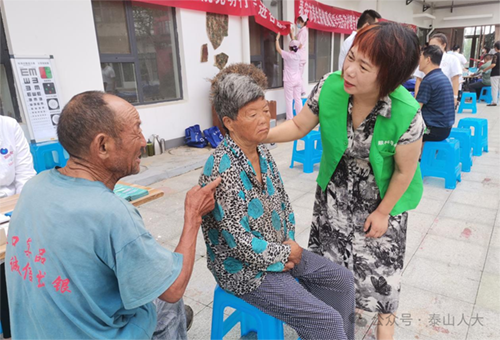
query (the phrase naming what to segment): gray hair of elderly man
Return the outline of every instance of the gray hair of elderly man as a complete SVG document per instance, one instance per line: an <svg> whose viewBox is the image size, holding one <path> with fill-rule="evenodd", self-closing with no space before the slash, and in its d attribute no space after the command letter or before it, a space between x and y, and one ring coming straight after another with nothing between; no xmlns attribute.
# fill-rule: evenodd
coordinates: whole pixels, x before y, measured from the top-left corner
<svg viewBox="0 0 500 340"><path fill-rule="evenodd" d="M262 87L257 84L250 76L233 73L225 76L212 88L211 99L220 121L223 122L223 117L228 117L233 120L237 118L239 110L248 104L252 102L265 97L265 93Z"/></svg>
<svg viewBox="0 0 500 340"><path fill-rule="evenodd" d="M66 104L62 111L57 128L58 140L71 157L78 158L85 158L88 154L92 142L99 133L104 133L116 139L122 129L122 122L118 119L116 114L109 106L104 97L106 94L100 91L88 91L76 95Z"/></svg>

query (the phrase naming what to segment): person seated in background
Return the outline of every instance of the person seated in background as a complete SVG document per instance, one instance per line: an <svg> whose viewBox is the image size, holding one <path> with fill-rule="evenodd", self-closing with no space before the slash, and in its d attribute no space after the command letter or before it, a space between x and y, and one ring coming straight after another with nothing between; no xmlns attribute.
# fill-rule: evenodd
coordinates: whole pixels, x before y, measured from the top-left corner
<svg viewBox="0 0 500 340"><path fill-rule="evenodd" d="M63 109L57 129L59 141L70 156L65 167L44 171L26 183L11 219L6 259L10 265L7 273L8 293L11 310L12 334L14 339L187 339L186 315L182 297L190 278L194 264L196 239L203 215L213 210L215 188L221 180L215 180L204 188L195 187L186 194L184 227L175 253L163 248L145 228L140 212L131 204L113 193L113 188L120 178L139 172L141 148L146 146L139 114L133 106L121 98L98 91L90 91L75 95Z"/></svg>
<svg viewBox="0 0 500 340"><path fill-rule="evenodd" d="M460 78L463 74L462 67L458 59L458 58L445 52L448 44L447 36L442 33L435 33L429 41L429 45L434 45L440 47L443 53L440 66L438 65L441 69L443 74L447 77L452 85L454 97L454 105L457 106L458 104L458 97L460 86ZM425 74L422 70L417 67L416 71L413 73L416 78L415 91L415 98L419 91L420 84Z"/></svg>
<svg viewBox="0 0 500 340"><path fill-rule="evenodd" d="M491 86L491 81L490 79L491 71L490 67L493 57L494 56L489 54L484 57L484 63L480 66L478 70L474 75L481 75L482 79L476 82L468 84L467 90L472 92L476 92L477 99L479 98L481 93L482 88L485 87ZM486 72L483 70L488 69Z"/></svg>
<svg viewBox="0 0 500 340"><path fill-rule="evenodd" d="M29 149L29 145L22 129L16 120L10 117L4 116L2 101L0 97L0 199L6 197L21 193L26 182L31 178L36 175L33 165L33 159ZM9 311L5 277L5 262L0 265L0 311L0 318L3 331L3 337L7 339L11 337Z"/></svg>
<svg viewBox="0 0 500 340"><path fill-rule="evenodd" d="M354 279L349 270L327 259L302 248L295 240L295 216L275 161L263 142L270 130L270 113L263 89L267 83L265 75L253 65L241 65L240 69L234 69L234 74L223 71L212 80L211 100L217 113L227 132L226 137L208 159L199 180L202 187L220 175L222 181L215 193L215 209L203 219L202 228L207 248L207 265L220 287L270 315L284 322L297 331L301 339L354 339Z"/></svg>
<svg viewBox="0 0 500 340"><path fill-rule="evenodd" d="M430 45L421 52L419 63L419 68L425 75L421 83L416 99L421 107L423 118L427 127L426 131L423 137L423 141L441 141L447 138L455 121L455 113L454 106L453 89L448 79L443 73L440 67L443 55L442 49L438 46Z"/></svg>

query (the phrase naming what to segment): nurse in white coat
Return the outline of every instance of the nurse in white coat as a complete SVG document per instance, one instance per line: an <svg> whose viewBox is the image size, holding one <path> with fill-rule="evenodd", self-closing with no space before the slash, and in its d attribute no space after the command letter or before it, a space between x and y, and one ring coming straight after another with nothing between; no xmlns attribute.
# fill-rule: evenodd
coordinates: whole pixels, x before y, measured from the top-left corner
<svg viewBox="0 0 500 340"><path fill-rule="evenodd" d="M29 150L29 146L21 128L15 119L3 115L2 103L0 98L0 198L9 196L20 193L25 183L31 178L36 175L33 165L32 156ZM2 286L0 294L0 306L2 318L1 323L4 337L10 338L10 322L4 316L9 314L5 277L5 263L0 264L0 286Z"/></svg>
<svg viewBox="0 0 500 340"><path fill-rule="evenodd" d="M25 183L31 178L36 175L33 165L33 160L30 152L28 143L20 126L15 119L6 116L0 115L0 198L9 196L20 193Z"/></svg>
<svg viewBox="0 0 500 340"><path fill-rule="evenodd" d="M289 51L283 51L280 46L279 43L280 34L278 33L276 40L276 49L282 57L284 61L284 68L283 77L286 107L286 119L288 120L293 119L293 100L295 100L295 109L297 113L301 111L302 107L301 93L302 79L300 68L300 64L301 58L298 52L300 44L300 42L296 40L289 41Z"/></svg>

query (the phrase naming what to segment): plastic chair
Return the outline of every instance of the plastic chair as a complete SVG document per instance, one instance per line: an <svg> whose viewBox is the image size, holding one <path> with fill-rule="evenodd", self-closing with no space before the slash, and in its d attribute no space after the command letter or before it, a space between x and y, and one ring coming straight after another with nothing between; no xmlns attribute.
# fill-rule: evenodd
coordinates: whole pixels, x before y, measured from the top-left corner
<svg viewBox="0 0 500 340"><path fill-rule="evenodd" d="M64 167L69 157L67 153L63 148L59 142L46 142L42 143L34 143L30 145L30 150L33 157L34 168L37 173L54 168L55 166Z"/></svg>
<svg viewBox="0 0 500 340"><path fill-rule="evenodd" d="M492 101L493 100L492 95L491 86L486 86L481 89L480 97L479 97L478 101L484 101L488 104L490 104Z"/></svg>
<svg viewBox="0 0 500 340"><path fill-rule="evenodd" d="M483 118L464 118L459 121L458 128L466 128L470 129L472 126L474 129L472 135L472 139L473 156L481 156L483 151L488 153L488 120Z"/></svg>
<svg viewBox="0 0 500 340"><path fill-rule="evenodd" d="M447 139L439 142L425 142L420 164L422 177L430 176L444 178L445 180L445 189L456 189L456 181L461 182L460 150L460 143L455 139Z"/></svg>
<svg viewBox="0 0 500 340"><path fill-rule="evenodd" d="M477 113L477 107L476 103L477 99L476 97L476 93L467 92L463 92L462 95L459 106L458 113L462 113L464 109L468 109L472 110L472 113L475 114ZM472 99L471 103L466 103L466 99Z"/></svg>
<svg viewBox="0 0 500 340"><path fill-rule="evenodd" d="M225 291L217 285L214 292L212 321L211 340L222 340L225 335L240 321L241 337L252 331L256 332L259 339L273 339L280 340L284 339L283 322L271 316L266 314L255 307L247 303L243 300ZM224 311L227 306L236 309L233 313L224 320Z"/></svg>
<svg viewBox="0 0 500 340"><path fill-rule="evenodd" d="M470 129L462 128L452 128L449 137L458 140L460 144L460 161L462 165L462 172L470 172L473 161L472 156L472 135Z"/></svg>
<svg viewBox="0 0 500 340"><path fill-rule="evenodd" d="M294 141L291 164L289 168L293 168L295 162L303 163L303 173L312 173L314 169L314 164L321 162L322 153L323 149L322 148L320 131L313 130L301 139L304 143L304 149L298 151L298 140ZM307 99L303 97L302 101L304 106ZM293 115L296 116L295 107L293 109Z"/></svg>

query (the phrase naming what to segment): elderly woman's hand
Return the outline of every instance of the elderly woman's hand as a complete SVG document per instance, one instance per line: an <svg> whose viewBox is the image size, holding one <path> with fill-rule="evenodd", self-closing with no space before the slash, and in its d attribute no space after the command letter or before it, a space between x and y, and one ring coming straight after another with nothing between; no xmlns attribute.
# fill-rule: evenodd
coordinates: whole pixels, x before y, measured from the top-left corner
<svg viewBox="0 0 500 340"><path fill-rule="evenodd" d="M215 205L215 200L214 196L216 188L221 183L221 178L219 177L213 181L202 188L198 185L189 190L186 195L185 202L185 219L194 218L201 224L202 217L210 212L214 209Z"/></svg>
<svg viewBox="0 0 500 340"><path fill-rule="evenodd" d="M368 216L364 225L364 232L366 233L366 237L378 238L385 234L388 228L389 220L389 214L385 214L376 210Z"/></svg>
<svg viewBox="0 0 500 340"><path fill-rule="evenodd" d="M291 247L291 251L289 256L288 261L285 266L285 271L292 269L293 269L294 266L299 264L301 260L303 249L299 244L292 240L288 240L283 243L284 245L288 245Z"/></svg>

